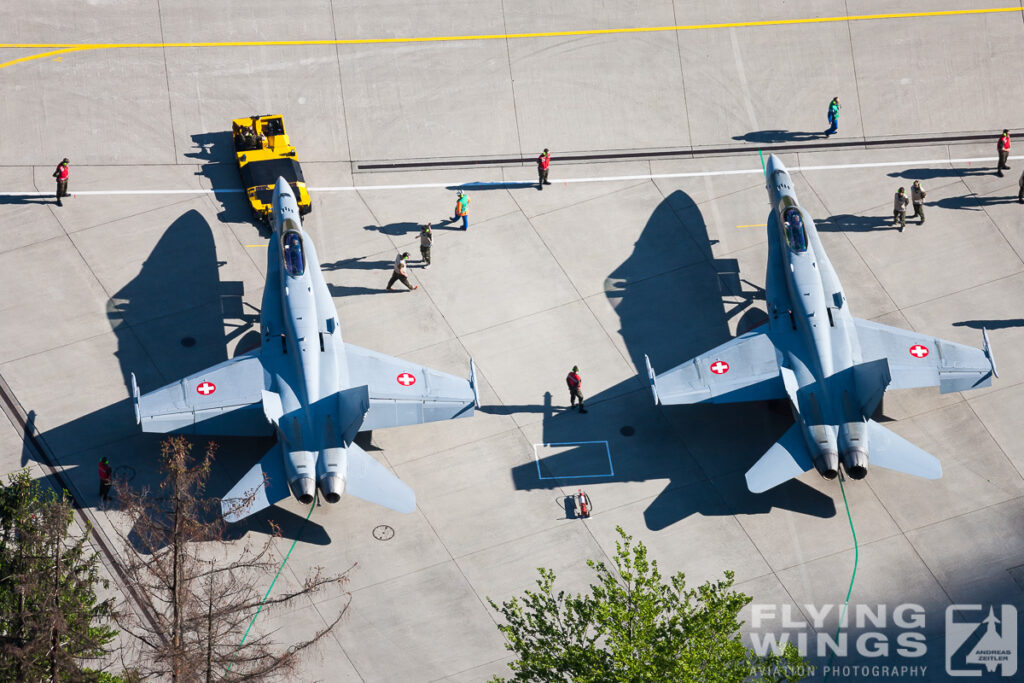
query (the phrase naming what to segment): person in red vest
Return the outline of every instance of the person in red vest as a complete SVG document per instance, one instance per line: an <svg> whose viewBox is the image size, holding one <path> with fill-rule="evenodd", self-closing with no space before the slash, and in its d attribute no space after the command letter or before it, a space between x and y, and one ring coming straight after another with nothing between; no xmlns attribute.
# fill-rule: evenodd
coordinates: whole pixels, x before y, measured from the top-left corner
<svg viewBox="0 0 1024 683"><path fill-rule="evenodd" d="M56 180L57 187L56 192L56 201L58 206L62 206L61 196L68 196L67 190L69 174L69 159L65 157L56 168L53 176Z"/></svg>
<svg viewBox="0 0 1024 683"><path fill-rule="evenodd" d="M579 400L579 413L585 413L589 412L584 407L584 398L581 389L582 380L579 374L579 370L578 366L573 366L571 372L567 375L566 380L570 393L570 407L574 407L577 399Z"/></svg>
<svg viewBox="0 0 1024 683"><path fill-rule="evenodd" d="M997 176L1003 177L1002 169L1010 170L1010 168L1006 163L1008 159L1009 153L1011 146L1010 137L1007 129L1004 129L997 143L998 160L997 171Z"/></svg>
<svg viewBox="0 0 1024 683"><path fill-rule="evenodd" d="M546 147L543 152L537 159L538 169L538 189L543 191L543 186L546 185L551 184L548 180L548 176L550 161L550 155L549 151Z"/></svg>
<svg viewBox="0 0 1024 683"><path fill-rule="evenodd" d="M110 492L113 481L112 477L113 471L110 465L107 457L102 457L98 466L98 472L100 483L100 496L102 501L106 502L110 500Z"/></svg>

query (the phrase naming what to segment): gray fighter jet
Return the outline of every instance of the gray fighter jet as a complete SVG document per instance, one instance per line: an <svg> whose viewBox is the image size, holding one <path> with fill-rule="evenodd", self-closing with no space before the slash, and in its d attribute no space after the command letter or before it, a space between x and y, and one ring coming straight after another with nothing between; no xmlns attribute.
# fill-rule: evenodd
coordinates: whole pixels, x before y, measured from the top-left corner
<svg viewBox="0 0 1024 683"><path fill-rule="evenodd" d="M302 504L311 504L318 488L325 501L336 504L343 492L407 514L415 509L414 491L352 441L360 431L471 416L479 403L473 361L467 380L343 342L333 301L324 280L313 243L302 229L296 198L284 179L278 179L273 195L271 220L274 230L268 246L267 275L260 316L262 343L261 347L141 396L133 374L132 381L136 420L146 432L244 436L277 435L277 442L222 500L224 519L234 523L287 497L290 491Z"/></svg>
<svg viewBox="0 0 1024 683"><path fill-rule="evenodd" d="M812 219L797 201L791 177L781 162L772 154L765 168L771 211L767 222L768 256L766 283L768 325L744 334L657 377L645 357L655 403L672 404L740 402L788 398L797 421L746 473L747 488L754 493L764 492L815 467L827 480L836 478L840 464L851 479L861 479L867 475L869 459L875 465L930 479L941 477L940 461L871 419L886 390L939 385L942 394L988 386L997 373L985 330L982 350L853 317L833 267L826 256Z"/></svg>

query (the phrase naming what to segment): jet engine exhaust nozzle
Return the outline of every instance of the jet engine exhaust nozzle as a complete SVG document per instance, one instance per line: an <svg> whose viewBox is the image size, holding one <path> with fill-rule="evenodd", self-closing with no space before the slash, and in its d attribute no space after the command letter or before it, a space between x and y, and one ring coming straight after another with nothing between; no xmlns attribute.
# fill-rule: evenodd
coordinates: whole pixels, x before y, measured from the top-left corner
<svg viewBox="0 0 1024 683"><path fill-rule="evenodd" d="M814 463L821 476L827 480L834 480L838 475L839 460L838 455L835 451L822 452L820 456Z"/></svg>
<svg viewBox="0 0 1024 683"><path fill-rule="evenodd" d="M344 491L345 485L345 480L340 476L336 474L327 474L320 478L318 485L321 493L325 501L333 504L339 502Z"/></svg>
<svg viewBox="0 0 1024 683"><path fill-rule="evenodd" d="M863 449L859 448L855 448L844 452L842 456L843 467L847 474L851 479L858 480L862 479L867 475L868 467L868 453Z"/></svg>
<svg viewBox="0 0 1024 683"><path fill-rule="evenodd" d="M312 477L304 476L289 482L290 489L299 502L305 504L310 504L314 501L315 487Z"/></svg>

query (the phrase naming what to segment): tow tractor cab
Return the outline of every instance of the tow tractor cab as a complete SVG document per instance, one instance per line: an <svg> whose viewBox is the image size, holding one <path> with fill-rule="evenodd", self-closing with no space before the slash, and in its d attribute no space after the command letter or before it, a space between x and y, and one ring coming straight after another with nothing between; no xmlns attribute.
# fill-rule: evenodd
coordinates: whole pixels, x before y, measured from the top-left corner
<svg viewBox="0 0 1024 683"><path fill-rule="evenodd" d="M312 208L296 149L291 145L281 115L259 115L232 120L233 143L238 163L243 187L249 200L254 215L258 221L266 221L269 216L275 184L278 177L283 177L293 190L301 214L306 215Z"/></svg>

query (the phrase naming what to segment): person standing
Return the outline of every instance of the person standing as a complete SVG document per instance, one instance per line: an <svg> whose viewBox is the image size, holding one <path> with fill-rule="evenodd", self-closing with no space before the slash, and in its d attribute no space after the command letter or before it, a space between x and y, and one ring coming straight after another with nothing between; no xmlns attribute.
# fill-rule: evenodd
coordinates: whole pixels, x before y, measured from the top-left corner
<svg viewBox="0 0 1024 683"><path fill-rule="evenodd" d="M409 252L403 252L396 257L394 264L392 275L387 286L387 290L391 290L393 285L397 281L401 281L410 291L418 289L418 285L413 286L408 280L407 261L410 255Z"/></svg>
<svg viewBox="0 0 1024 683"><path fill-rule="evenodd" d="M570 393L570 408L574 407L577 400L579 401L579 413L585 413L589 412L584 407L584 398L581 389L582 380L579 374L579 370L578 366L574 366L566 378L567 385Z"/></svg>
<svg viewBox="0 0 1024 683"><path fill-rule="evenodd" d="M828 109L827 116L830 126L825 132L826 136L838 133L838 121L840 106L838 97L834 97L830 103Z"/></svg>
<svg viewBox="0 0 1024 683"><path fill-rule="evenodd" d="M457 199L455 207L455 217L453 221L461 217L463 225L463 230L468 230L469 225L468 214L468 206L470 202L470 199L466 193L461 189L457 191Z"/></svg>
<svg viewBox="0 0 1024 683"><path fill-rule="evenodd" d="M538 169L538 189L543 191L543 186L551 184L548 180L548 176L550 161L550 155L549 151L546 147L543 152L537 159Z"/></svg>
<svg viewBox="0 0 1024 683"><path fill-rule="evenodd" d="M926 194L921 186L920 181L915 180L912 185L911 194L911 198L914 211L912 218L919 217L921 226L925 222L925 218L923 210L923 202Z"/></svg>
<svg viewBox="0 0 1024 683"><path fill-rule="evenodd" d="M98 466L98 473L100 484L99 494L102 502L108 502L110 499L110 491L112 487L113 479L113 471L110 465L107 457L102 457Z"/></svg>
<svg viewBox="0 0 1024 683"><path fill-rule="evenodd" d="M69 158L64 158L56 168L52 176L56 179L56 202L58 206L62 206L61 198L68 195L67 189L69 176Z"/></svg>
<svg viewBox="0 0 1024 683"><path fill-rule="evenodd" d="M1023 171L1019 181L1019 187L1020 187L1018 196L1018 200L1020 203L1024 203L1024 173Z"/></svg>
<svg viewBox="0 0 1024 683"><path fill-rule="evenodd" d="M432 230L432 224L429 223L422 228L419 236L420 242L421 261L425 264L423 268L429 268L431 264Z"/></svg>
<svg viewBox="0 0 1024 683"><path fill-rule="evenodd" d="M1002 169L1010 170L1007 162L1011 145L1008 129L1004 129L997 143L998 160L997 173L999 177L1003 176Z"/></svg>
<svg viewBox="0 0 1024 683"><path fill-rule="evenodd" d="M909 200L903 187L900 187L894 197L894 222L899 225L900 233L905 228L906 210Z"/></svg>

